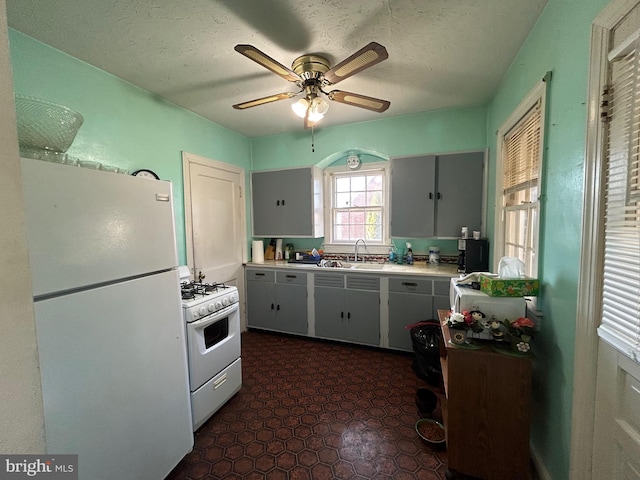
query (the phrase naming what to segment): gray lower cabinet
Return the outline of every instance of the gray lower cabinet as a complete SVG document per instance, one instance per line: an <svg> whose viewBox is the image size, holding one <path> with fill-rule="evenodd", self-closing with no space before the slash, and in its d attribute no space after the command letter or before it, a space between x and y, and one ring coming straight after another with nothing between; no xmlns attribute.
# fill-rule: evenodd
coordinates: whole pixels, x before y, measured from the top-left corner
<svg viewBox="0 0 640 480"><path fill-rule="evenodd" d="M374 277L355 275L329 274L316 274L314 291L315 301L315 333L317 337L376 346L380 345L380 324L379 277Z"/></svg>
<svg viewBox="0 0 640 480"><path fill-rule="evenodd" d="M308 273L293 269L281 270L251 267L246 269L247 305L247 327L309 336L308 317L308 307L313 309L316 337L358 344L376 346L387 344L388 348L412 352L410 331L404 327L418 322L438 318L437 309L449 310L450 277L398 276L388 276L388 318L381 319L380 298L380 276L368 274L350 274L330 272ZM307 286L307 275L313 275L315 304L308 305ZM386 324L388 319L388 336L385 342L381 342L381 323Z"/></svg>
<svg viewBox="0 0 640 480"><path fill-rule="evenodd" d="M405 278L389 278L389 329L388 340L389 348L412 351L412 345L410 333L405 327L418 322L433 319L433 292L432 279L417 279L413 277Z"/></svg>
<svg viewBox="0 0 640 480"><path fill-rule="evenodd" d="M459 237L461 226L467 226L470 232L475 230L480 231L482 224L483 178L484 152L470 152L441 155L431 155L392 159L391 192L391 233L393 237L414 238L443 237Z"/></svg>
<svg viewBox="0 0 640 480"><path fill-rule="evenodd" d="M451 306L450 293L451 283L449 277L445 280L434 280L433 290L433 312L431 318L436 319L438 318L438 310L450 310L452 305Z"/></svg>
<svg viewBox="0 0 640 480"><path fill-rule="evenodd" d="M306 273L286 271L279 271L251 269L246 271L247 279L247 322L249 327L265 329L282 332L307 335L308 331Z"/></svg>

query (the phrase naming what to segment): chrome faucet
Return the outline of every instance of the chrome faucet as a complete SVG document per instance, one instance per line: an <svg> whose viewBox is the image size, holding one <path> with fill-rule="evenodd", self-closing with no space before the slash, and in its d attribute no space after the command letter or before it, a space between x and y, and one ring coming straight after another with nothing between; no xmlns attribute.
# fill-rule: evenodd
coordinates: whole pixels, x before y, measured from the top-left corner
<svg viewBox="0 0 640 480"><path fill-rule="evenodd" d="M357 239L355 243L355 251L354 262L357 262L358 260L358 246L359 242L362 242L364 245L366 250L368 248L366 243L364 239Z"/></svg>

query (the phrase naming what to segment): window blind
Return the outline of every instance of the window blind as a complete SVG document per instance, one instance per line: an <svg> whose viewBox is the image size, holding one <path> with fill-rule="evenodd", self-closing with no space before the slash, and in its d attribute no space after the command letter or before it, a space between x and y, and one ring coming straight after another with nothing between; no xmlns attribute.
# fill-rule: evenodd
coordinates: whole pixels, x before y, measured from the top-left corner
<svg viewBox="0 0 640 480"><path fill-rule="evenodd" d="M527 202L537 201L537 189L540 163L541 123L541 113L540 102L537 102L509 132L503 138L503 189L505 206L511 206Z"/></svg>
<svg viewBox="0 0 640 480"><path fill-rule="evenodd" d="M603 274L602 322L598 330L600 337L625 354L636 360L640 361L640 207L638 171L640 132L640 57L637 41L631 50L610 62L610 89L606 150L604 259Z"/></svg>

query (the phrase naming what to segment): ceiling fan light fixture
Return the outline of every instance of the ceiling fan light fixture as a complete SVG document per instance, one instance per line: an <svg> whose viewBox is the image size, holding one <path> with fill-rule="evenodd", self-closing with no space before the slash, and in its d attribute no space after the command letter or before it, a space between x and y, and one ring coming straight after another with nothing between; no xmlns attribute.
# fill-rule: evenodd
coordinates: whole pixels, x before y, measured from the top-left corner
<svg viewBox="0 0 640 480"><path fill-rule="evenodd" d="M309 114L309 120L312 122L317 122L322 119L328 110L329 109L329 105L327 101L320 97L315 97L311 102Z"/></svg>
<svg viewBox="0 0 640 480"><path fill-rule="evenodd" d="M293 111L297 116L301 118L305 118L307 110L309 106L309 102L304 98L302 98L292 104L291 107Z"/></svg>
<svg viewBox="0 0 640 480"><path fill-rule="evenodd" d="M305 129L311 128L324 117L330 107L326 99L381 113L389 108L391 102L359 94L336 90L327 93L323 88L337 83L388 58L388 53L383 46L375 42L371 42L332 68L328 59L319 55L305 54L295 59L290 70L252 45L243 44L235 45L234 50L286 80L295 84L299 89L297 93L287 92L256 99L234 105L233 108L241 110L297 96L301 94L304 96L291 105L293 113L304 120ZM328 98L322 98L321 93Z"/></svg>

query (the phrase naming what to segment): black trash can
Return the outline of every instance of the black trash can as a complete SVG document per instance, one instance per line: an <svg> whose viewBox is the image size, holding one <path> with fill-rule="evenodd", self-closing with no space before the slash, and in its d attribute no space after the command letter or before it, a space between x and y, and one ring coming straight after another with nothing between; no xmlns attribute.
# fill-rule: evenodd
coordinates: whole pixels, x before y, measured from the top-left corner
<svg viewBox="0 0 640 480"><path fill-rule="evenodd" d="M429 320L410 325L406 328L410 329L412 345L415 354L415 358L412 367L417 376L433 386L438 386L442 384L442 374L439 353L441 333L439 322L436 320Z"/></svg>

